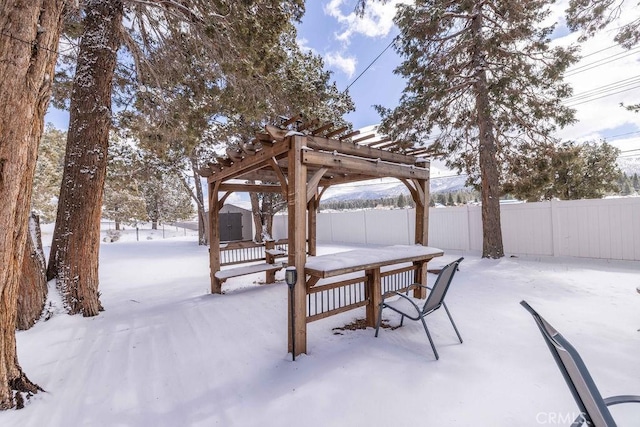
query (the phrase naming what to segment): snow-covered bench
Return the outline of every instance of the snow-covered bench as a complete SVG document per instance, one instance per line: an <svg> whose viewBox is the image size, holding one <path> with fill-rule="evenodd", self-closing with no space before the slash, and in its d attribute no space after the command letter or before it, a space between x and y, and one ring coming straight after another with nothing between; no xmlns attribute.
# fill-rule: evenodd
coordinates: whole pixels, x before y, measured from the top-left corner
<svg viewBox="0 0 640 427"><path fill-rule="evenodd" d="M267 272L266 283L273 283L275 280L275 272L286 267L286 263L280 262L275 263L266 263L250 265L232 268L218 271L214 274L215 278L219 280L221 284L229 278L263 272Z"/></svg>

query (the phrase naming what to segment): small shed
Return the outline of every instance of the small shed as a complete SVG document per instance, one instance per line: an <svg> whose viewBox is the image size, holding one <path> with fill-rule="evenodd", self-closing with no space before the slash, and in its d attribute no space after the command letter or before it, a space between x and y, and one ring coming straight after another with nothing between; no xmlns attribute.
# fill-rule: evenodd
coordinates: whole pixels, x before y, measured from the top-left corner
<svg viewBox="0 0 640 427"><path fill-rule="evenodd" d="M225 204L220 210L219 229L221 241L237 241L242 240L244 241L253 239L253 223L251 210L235 204Z"/></svg>

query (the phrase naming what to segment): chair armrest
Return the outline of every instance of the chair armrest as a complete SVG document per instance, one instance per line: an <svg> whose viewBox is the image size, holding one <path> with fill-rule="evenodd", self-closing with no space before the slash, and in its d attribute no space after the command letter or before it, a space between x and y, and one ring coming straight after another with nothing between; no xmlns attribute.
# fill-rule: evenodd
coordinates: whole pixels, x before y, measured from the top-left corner
<svg viewBox="0 0 640 427"><path fill-rule="evenodd" d="M414 288L424 288L429 290L433 289L429 286L426 286L419 283L411 283L407 288L407 292L408 292Z"/></svg>
<svg viewBox="0 0 640 427"><path fill-rule="evenodd" d="M408 295L411 290L417 288L423 288L428 290L429 291L433 290L432 289L432 287L419 284L420 283L411 283L407 288L405 295Z"/></svg>
<svg viewBox="0 0 640 427"><path fill-rule="evenodd" d="M604 399L605 404L608 406L625 403L640 403L640 396L634 395L620 395L618 396L612 396Z"/></svg>
<svg viewBox="0 0 640 427"><path fill-rule="evenodd" d="M417 304L408 296L399 292L395 291L389 293L388 292L389 296L394 295L396 295L406 300L416 309L417 313L420 313L421 311ZM383 295L383 299L380 304L385 305L389 308L397 312L402 314L402 312L398 310L398 309L387 304L386 305L384 301L384 297Z"/></svg>
<svg viewBox="0 0 640 427"><path fill-rule="evenodd" d="M632 395L620 395L618 396L613 396L603 399L606 406L609 406L626 403L640 403L640 396ZM571 427L581 427L584 423L584 419L582 415L579 415L571 425Z"/></svg>

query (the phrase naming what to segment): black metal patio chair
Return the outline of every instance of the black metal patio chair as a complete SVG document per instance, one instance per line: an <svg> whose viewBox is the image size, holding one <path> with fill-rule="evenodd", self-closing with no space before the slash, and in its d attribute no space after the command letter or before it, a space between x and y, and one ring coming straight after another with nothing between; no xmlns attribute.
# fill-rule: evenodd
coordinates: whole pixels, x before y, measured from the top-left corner
<svg viewBox="0 0 640 427"><path fill-rule="evenodd" d="M640 396L628 395L613 396L608 398L603 398L596 386L583 361L578 353L572 345L525 301L521 301L521 305L533 316L555 361L559 368L579 408L581 413L570 427L578 427L584 425L598 427L613 427L617 425L609 411L608 406L624 403L640 403Z"/></svg>
<svg viewBox="0 0 640 427"><path fill-rule="evenodd" d="M410 286L406 294L396 291L386 295L380 303L375 335L377 338L382 318L382 312L384 308L388 308L402 315L400 325L402 327L405 317L415 321L421 321L437 361L439 356L426 323L425 317L443 306L461 343L463 342L458 330L448 309L444 301L446 294L460 263L465 258L461 258L445 266L440 272L433 286L430 287L415 283ZM422 307L419 307L414 300L407 295L410 290L417 287L422 287L428 289L429 293ZM400 297L398 298L391 300L387 298L396 296Z"/></svg>

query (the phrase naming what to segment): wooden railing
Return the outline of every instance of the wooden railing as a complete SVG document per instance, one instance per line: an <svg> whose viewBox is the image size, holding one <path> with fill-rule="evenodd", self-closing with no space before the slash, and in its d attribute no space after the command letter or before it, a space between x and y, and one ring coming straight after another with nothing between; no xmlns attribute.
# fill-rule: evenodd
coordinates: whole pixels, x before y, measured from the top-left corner
<svg viewBox="0 0 640 427"><path fill-rule="evenodd" d="M277 241L268 241L264 243L258 243L250 241L229 242L220 245L220 265L223 266L259 261L267 261L266 249L274 249L281 250L285 255L288 251L288 239L282 239Z"/></svg>
<svg viewBox="0 0 640 427"><path fill-rule="evenodd" d="M322 319L333 315L365 306L369 303L370 298L367 294L366 276L361 276L327 284L314 286L307 290L307 323ZM414 265L381 272L382 290L383 294L394 291L402 292L407 290L410 285L415 282L415 273L418 267Z"/></svg>

